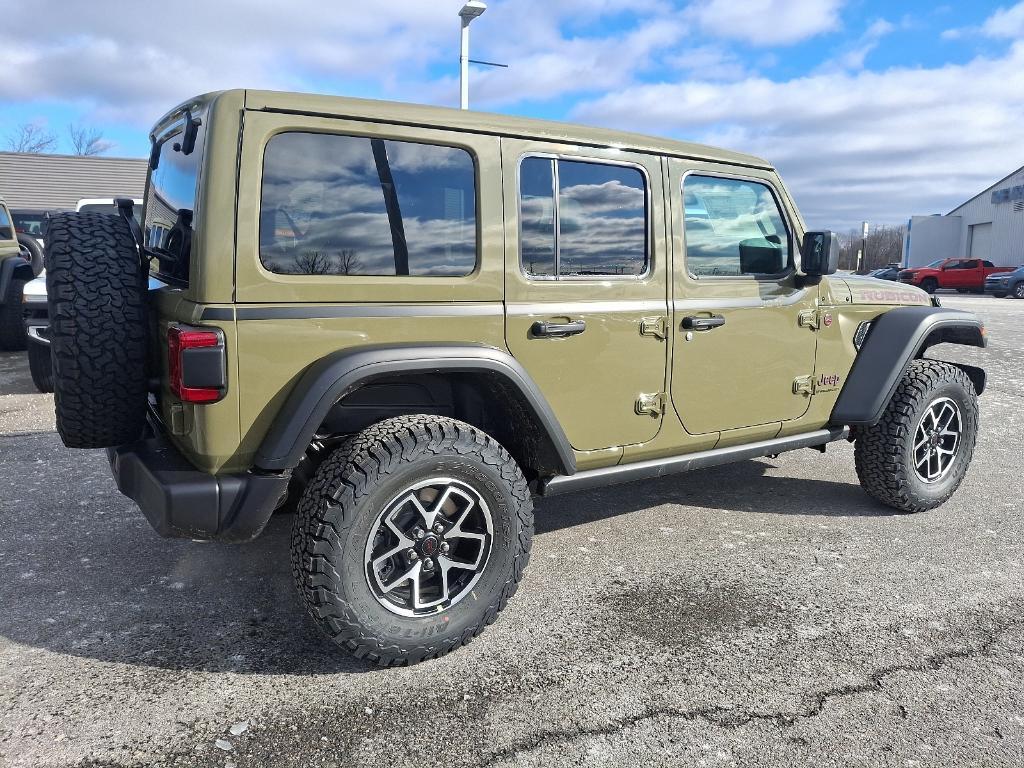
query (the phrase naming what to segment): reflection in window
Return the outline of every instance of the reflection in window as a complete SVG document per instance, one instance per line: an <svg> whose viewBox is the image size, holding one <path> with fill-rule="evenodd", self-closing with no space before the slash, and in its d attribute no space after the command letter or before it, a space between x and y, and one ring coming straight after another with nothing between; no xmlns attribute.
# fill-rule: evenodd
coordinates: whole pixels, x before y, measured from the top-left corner
<svg viewBox="0 0 1024 768"><path fill-rule="evenodd" d="M285 274L464 276L476 266L475 165L465 150L432 145L338 135L292 132L277 135L269 142L265 153L260 220L260 257L265 268Z"/></svg>
<svg viewBox="0 0 1024 768"><path fill-rule="evenodd" d="M683 191L685 224L686 258L689 271L696 276L770 275L784 272L790 263L790 248L788 235L779 209L769 188L763 184L747 181L691 175L685 178Z"/></svg>
<svg viewBox="0 0 1024 768"><path fill-rule="evenodd" d="M5 208L0 207L0 239L7 240L11 240L15 238L13 227L10 219Z"/></svg>
<svg viewBox="0 0 1024 768"><path fill-rule="evenodd" d="M647 269L646 188L643 174L636 168L585 161L526 158L521 164L520 185L522 218L521 227L521 257L524 270L529 276L574 276L643 275Z"/></svg>
<svg viewBox="0 0 1024 768"><path fill-rule="evenodd" d="M530 157L522 161L520 172L521 218L521 261L526 274L534 276L552 276L556 275L555 256L555 230L553 160L544 158Z"/></svg>

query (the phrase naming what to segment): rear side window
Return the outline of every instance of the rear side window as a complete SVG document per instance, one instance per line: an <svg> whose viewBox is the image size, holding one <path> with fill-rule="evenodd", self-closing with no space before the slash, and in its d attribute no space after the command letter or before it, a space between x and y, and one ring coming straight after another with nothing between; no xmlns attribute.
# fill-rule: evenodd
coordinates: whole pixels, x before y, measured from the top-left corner
<svg viewBox="0 0 1024 768"><path fill-rule="evenodd" d="M0 239L5 240L9 240L14 239L14 232L11 220L5 207L0 206Z"/></svg>
<svg viewBox="0 0 1024 768"><path fill-rule="evenodd" d="M635 167L540 157L523 158L520 169L520 242L522 270L530 277L640 276L648 271L648 238L646 181L642 172Z"/></svg>
<svg viewBox="0 0 1024 768"><path fill-rule="evenodd" d="M289 132L272 137L265 151L260 214L260 260L266 269L281 274L400 276L466 276L476 268L477 254L475 167L471 154L459 148L390 140L328 134Z"/></svg>
<svg viewBox="0 0 1024 768"><path fill-rule="evenodd" d="M790 241L781 212L771 191L767 185L751 181L692 175L684 178L683 186L686 256L688 270L696 277L709 276L775 275L784 272L791 263Z"/></svg>

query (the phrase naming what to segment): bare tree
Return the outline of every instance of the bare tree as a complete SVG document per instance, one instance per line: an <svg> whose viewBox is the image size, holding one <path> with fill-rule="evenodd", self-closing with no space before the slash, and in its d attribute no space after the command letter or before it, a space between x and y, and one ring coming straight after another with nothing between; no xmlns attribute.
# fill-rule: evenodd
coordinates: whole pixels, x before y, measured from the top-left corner
<svg viewBox="0 0 1024 768"><path fill-rule="evenodd" d="M340 253L339 274L349 275L357 273L362 266L362 263L356 251L351 249L343 249Z"/></svg>
<svg viewBox="0 0 1024 768"><path fill-rule="evenodd" d="M305 251L296 255L295 260L295 264L298 270L298 274L304 274L317 275L328 274L332 272L329 255L319 251Z"/></svg>
<svg viewBox="0 0 1024 768"><path fill-rule="evenodd" d="M57 135L45 129L44 125L37 123L23 123L7 135L7 146L10 151L21 153L29 153L33 154L51 152L57 144Z"/></svg>
<svg viewBox="0 0 1024 768"><path fill-rule="evenodd" d="M862 273L902 261L905 227L881 225L870 230L866 243L866 250L861 259L860 269ZM840 236L840 269L853 270L858 269L857 256L863 245L860 229L853 229Z"/></svg>
<svg viewBox="0 0 1024 768"><path fill-rule="evenodd" d="M113 143L103 138L103 133L96 128L82 125L69 124L67 129L69 138L73 147L74 154L82 156L94 156L103 154L113 147Z"/></svg>

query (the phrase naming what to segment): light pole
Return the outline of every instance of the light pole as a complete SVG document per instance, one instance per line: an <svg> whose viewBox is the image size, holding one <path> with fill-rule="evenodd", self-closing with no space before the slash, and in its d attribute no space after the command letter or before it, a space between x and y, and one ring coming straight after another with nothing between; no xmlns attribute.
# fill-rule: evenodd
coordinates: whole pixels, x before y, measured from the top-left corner
<svg viewBox="0 0 1024 768"><path fill-rule="evenodd" d="M461 20L461 52L460 56L461 82L461 109L469 109L469 26L472 21L484 13L487 7L485 3L480 0L469 0L462 8L459 13Z"/></svg>

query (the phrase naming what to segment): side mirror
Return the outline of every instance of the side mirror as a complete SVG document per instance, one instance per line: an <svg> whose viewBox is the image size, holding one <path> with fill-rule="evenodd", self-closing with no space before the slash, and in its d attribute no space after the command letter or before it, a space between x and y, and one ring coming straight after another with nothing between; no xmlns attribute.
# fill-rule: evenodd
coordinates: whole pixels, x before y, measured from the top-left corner
<svg viewBox="0 0 1024 768"><path fill-rule="evenodd" d="M810 277L817 277L836 273L838 268L840 249L838 236L834 232L826 230L815 232L807 232L804 237L801 250L802 268L803 273Z"/></svg>

